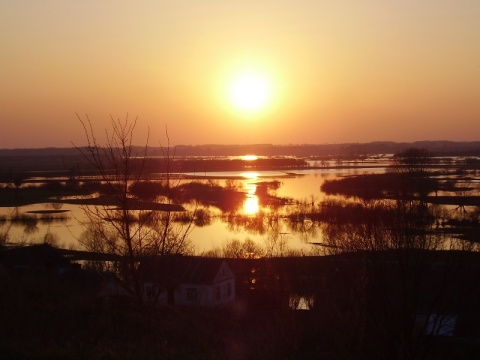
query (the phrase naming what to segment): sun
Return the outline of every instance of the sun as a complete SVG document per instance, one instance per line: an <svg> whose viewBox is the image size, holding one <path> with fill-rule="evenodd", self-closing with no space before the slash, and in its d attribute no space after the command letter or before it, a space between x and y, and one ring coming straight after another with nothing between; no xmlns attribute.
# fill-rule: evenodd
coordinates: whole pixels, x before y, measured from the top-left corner
<svg viewBox="0 0 480 360"><path fill-rule="evenodd" d="M246 72L241 72L234 76L229 83L228 88L228 98L231 104L236 110L246 114L255 114L267 108L270 104L272 100L272 81L265 75L257 72L250 71Z"/></svg>

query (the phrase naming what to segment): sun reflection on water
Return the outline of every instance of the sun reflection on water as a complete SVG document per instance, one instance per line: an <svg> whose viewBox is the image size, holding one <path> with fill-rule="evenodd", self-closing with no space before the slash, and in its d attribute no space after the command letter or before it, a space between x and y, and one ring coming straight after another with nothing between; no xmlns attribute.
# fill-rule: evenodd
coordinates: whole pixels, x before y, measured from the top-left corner
<svg viewBox="0 0 480 360"><path fill-rule="evenodd" d="M256 214L259 210L259 200L257 195L256 194L257 184L255 183L246 183L245 186L246 192L247 192L245 201L243 207L243 212L248 215L252 215ZM254 179L257 177L251 177Z"/></svg>
<svg viewBox="0 0 480 360"><path fill-rule="evenodd" d="M247 197L245 200L243 208L245 214L249 215L253 215L257 213L259 209L259 205L258 198L256 195L247 195Z"/></svg>
<svg viewBox="0 0 480 360"><path fill-rule="evenodd" d="M245 155L240 158L245 161L250 161L257 160L258 158L258 156L254 155Z"/></svg>
<svg viewBox="0 0 480 360"><path fill-rule="evenodd" d="M241 173L241 176L247 179L257 179L260 175L259 173L255 172L245 172Z"/></svg>

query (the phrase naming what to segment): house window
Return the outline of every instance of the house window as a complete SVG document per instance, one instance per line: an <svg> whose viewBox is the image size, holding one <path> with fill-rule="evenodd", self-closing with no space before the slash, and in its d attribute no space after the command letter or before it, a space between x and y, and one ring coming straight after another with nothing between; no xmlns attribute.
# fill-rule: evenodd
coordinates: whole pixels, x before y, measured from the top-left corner
<svg viewBox="0 0 480 360"><path fill-rule="evenodd" d="M186 288L186 300L192 302L197 301L197 289L195 288Z"/></svg>
<svg viewBox="0 0 480 360"><path fill-rule="evenodd" d="M221 290L220 286L216 286L218 287L215 287L215 296L216 300L220 300L221 298Z"/></svg>
<svg viewBox="0 0 480 360"><path fill-rule="evenodd" d="M440 336L453 336L456 327L457 321L457 316L452 315L429 314L427 327L424 332L429 335Z"/></svg>

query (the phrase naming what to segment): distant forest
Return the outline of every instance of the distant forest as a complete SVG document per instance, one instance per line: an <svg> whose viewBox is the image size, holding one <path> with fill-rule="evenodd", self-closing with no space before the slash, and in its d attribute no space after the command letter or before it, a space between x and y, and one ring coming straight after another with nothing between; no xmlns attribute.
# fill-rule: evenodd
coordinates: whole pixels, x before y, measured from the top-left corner
<svg viewBox="0 0 480 360"><path fill-rule="evenodd" d="M222 145L216 144L194 145L177 145L172 147L175 156L237 156L249 154L254 154L258 156L297 156L301 157L316 156L347 156L381 154L393 154L413 147L426 149L435 156L480 156L480 141L466 142L444 141L391 142L387 141L375 141L377 142L363 143L323 144L290 144L284 145L262 144L252 144ZM21 156L78 156L78 150L74 148L58 148L51 147L43 148L0 149L0 157ZM149 156L162 156L163 152L161 147L149 147Z"/></svg>
<svg viewBox="0 0 480 360"><path fill-rule="evenodd" d="M260 156L284 158L291 157L316 159L342 157L356 158L374 155L394 154L413 147L426 149L434 156L446 157L451 156L480 156L480 141L470 142L436 141L421 141L408 143L386 142L354 143L336 144L293 144L283 145L263 144L241 145L177 145L169 149L169 157L178 160L187 157L217 157L238 156L250 154ZM68 170L77 172L89 168L78 148L66 148L0 149L0 178L17 172L34 171L61 171ZM156 147L149 147L148 155L152 157L164 158L166 148ZM191 168L191 163L175 171L197 171L206 169ZM305 164L283 164L288 168L305 166ZM223 169L212 168L208 171L228 170L223 163ZM137 152L140 157L145 149L139 146ZM184 163L193 161L185 159Z"/></svg>

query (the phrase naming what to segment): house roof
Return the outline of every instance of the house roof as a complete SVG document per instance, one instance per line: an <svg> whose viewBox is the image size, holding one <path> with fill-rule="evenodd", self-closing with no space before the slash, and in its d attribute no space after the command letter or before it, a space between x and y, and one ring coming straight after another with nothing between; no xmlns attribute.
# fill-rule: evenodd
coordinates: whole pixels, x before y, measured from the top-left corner
<svg viewBox="0 0 480 360"><path fill-rule="evenodd" d="M218 258L193 257L189 256L172 256L166 257L144 259L140 267L140 275L144 281L159 281L165 283L172 283L207 284L212 284L214 281L223 264L230 270L224 259Z"/></svg>

